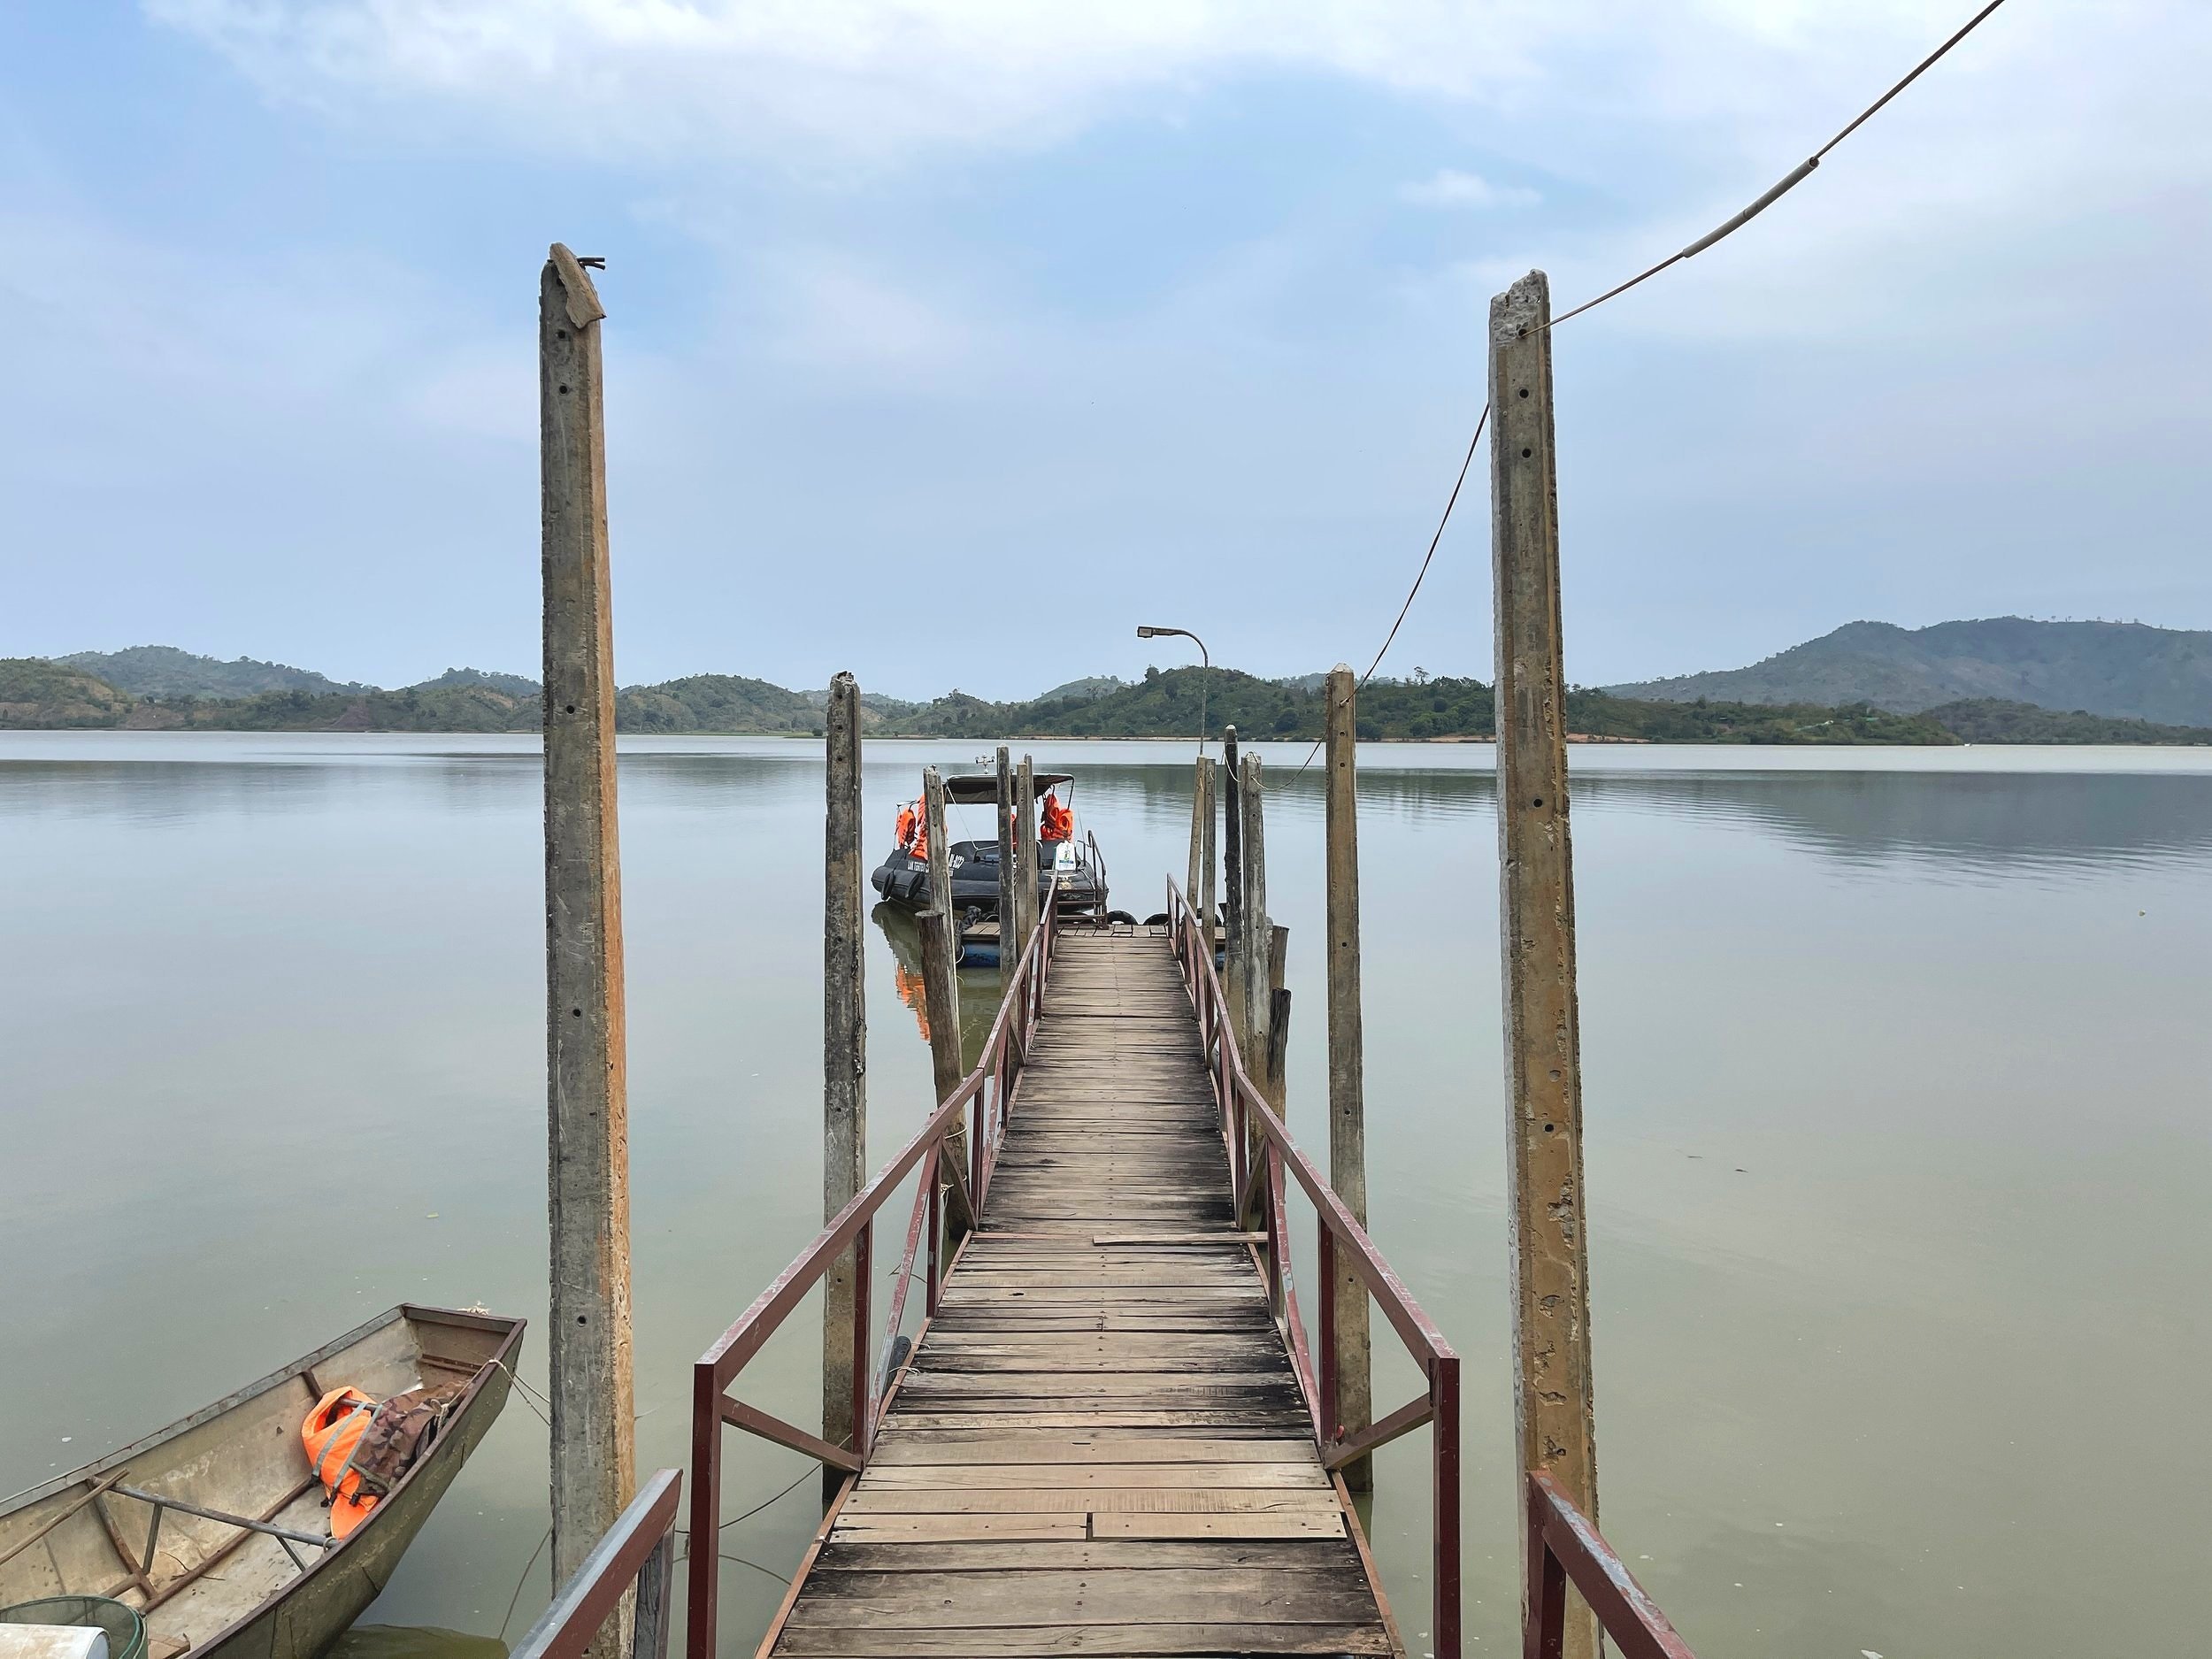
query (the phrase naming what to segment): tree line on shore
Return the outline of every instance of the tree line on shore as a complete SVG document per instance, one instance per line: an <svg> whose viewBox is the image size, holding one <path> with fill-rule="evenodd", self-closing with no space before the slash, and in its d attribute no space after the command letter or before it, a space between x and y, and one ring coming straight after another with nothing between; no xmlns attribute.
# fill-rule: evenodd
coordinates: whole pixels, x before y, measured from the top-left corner
<svg viewBox="0 0 2212 1659"><path fill-rule="evenodd" d="M414 687L279 688L242 696L141 695L119 688L85 669L42 658L0 659L0 729L68 729L532 733L542 720L535 691L518 677L454 671ZM2212 729L2170 726L1988 699L1965 700L1912 714L1890 713L1866 703L1780 705L1716 701L1650 702L1580 687L1567 695L1567 726L1573 735L1598 741L1742 744L2212 743ZM1312 741L1321 734L1323 693L1308 682L1268 680L1227 669L1176 668L1102 692L1094 681L1031 701L992 702L956 690L924 704L870 696L863 718L871 735L933 737L1196 738L1202 715L1211 731L1233 723L1250 741ZM700 674L617 692L618 730L672 734L816 735L821 729L821 696L741 676ZM1359 695L1358 735L1369 741L1482 741L1494 733L1492 687L1475 678L1428 677L1372 681Z"/></svg>

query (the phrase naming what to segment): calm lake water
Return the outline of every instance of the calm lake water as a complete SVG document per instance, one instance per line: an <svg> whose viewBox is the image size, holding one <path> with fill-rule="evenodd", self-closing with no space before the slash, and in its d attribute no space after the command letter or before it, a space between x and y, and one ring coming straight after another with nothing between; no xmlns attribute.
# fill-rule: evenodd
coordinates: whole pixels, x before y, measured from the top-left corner
<svg viewBox="0 0 2212 1659"><path fill-rule="evenodd" d="M2198 1581L2211 1531L2212 1221L2212 757L2197 750L1775 751L1589 748L1573 755L1600 1452L1605 1529L1704 1659L2201 1651ZM545 1205L539 768L532 744L504 738L42 733L0 736L0 1491L27 1486L173 1419L403 1299L528 1315L525 1377L542 1380ZM690 1363L818 1225L820 764L809 742L641 740L622 749L640 1468L683 1462ZM1365 750L1362 791L1371 1211L1379 1241L1465 1356L1470 1651L1517 1644L1491 751L1482 747ZM546 1599L544 1429L518 1394L373 1611L354 1659L494 1652L424 1630L518 1636ZM1079 813L1109 850L1118 904L1147 914L1185 856L1188 749L1041 742L1036 757L1079 773ZM1300 749L1269 749L1271 909L1292 928L1292 1127L1321 1149L1320 794ZM763 1627L819 1513L812 1479L723 1534L729 1650ZM885 1156L924 1116L929 1063L880 933L871 949L871 1151ZM1427 1624L1425 1435L1381 1457L1373 1535L1415 1651ZM976 745L872 744L868 812L884 834L926 762L964 766ZM810 1421L815 1336L803 1320L748 1374L759 1403ZM797 1455L733 1436L733 1516L803 1475ZM1409 1365L1380 1370L1379 1405L1416 1391Z"/></svg>

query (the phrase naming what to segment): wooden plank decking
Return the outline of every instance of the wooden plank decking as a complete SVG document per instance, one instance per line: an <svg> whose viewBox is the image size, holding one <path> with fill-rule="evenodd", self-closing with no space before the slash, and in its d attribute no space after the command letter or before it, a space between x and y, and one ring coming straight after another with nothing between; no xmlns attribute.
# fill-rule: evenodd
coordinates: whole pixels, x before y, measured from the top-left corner
<svg viewBox="0 0 2212 1659"><path fill-rule="evenodd" d="M1392 1654L1394 1644L1336 1485L1324 1473L1252 1254L1240 1242L1165 1242L1232 1230L1227 1167L1192 1011L1164 938L1140 930L1092 935L1071 928L1056 941L1042 1019L1018 1089L980 1233L961 1255L868 1462L801 1585L772 1652L797 1655Z"/></svg>

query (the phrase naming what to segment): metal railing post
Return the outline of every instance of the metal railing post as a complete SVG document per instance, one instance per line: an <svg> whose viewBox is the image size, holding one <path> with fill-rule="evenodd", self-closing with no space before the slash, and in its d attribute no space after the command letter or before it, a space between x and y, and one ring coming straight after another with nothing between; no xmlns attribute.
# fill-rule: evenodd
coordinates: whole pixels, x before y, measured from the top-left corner
<svg viewBox="0 0 2212 1659"><path fill-rule="evenodd" d="M690 1508L691 1537L718 1540L722 1448L721 1389L712 1364L703 1361L695 1365ZM686 1651L688 1659L715 1659L718 1614L718 1552L712 1548L692 1551L687 1577Z"/></svg>
<svg viewBox="0 0 2212 1659"><path fill-rule="evenodd" d="M1458 1659L1462 1647L1461 1460L1459 1409L1459 1358L1444 1355L1429 1360L1432 1416L1432 1632L1435 1659Z"/></svg>
<svg viewBox="0 0 2212 1659"><path fill-rule="evenodd" d="M864 1464L873 1437L870 1392L872 1371L869 1325L872 1292L873 1219L872 1216L861 1227L852 1245L855 1268L854 1299L854 1452Z"/></svg>

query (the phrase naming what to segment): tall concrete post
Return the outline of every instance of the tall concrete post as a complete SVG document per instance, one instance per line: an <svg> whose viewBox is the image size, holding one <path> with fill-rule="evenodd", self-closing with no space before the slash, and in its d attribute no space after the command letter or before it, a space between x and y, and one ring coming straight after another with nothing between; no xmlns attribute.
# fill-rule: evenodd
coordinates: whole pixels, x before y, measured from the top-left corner
<svg viewBox="0 0 2212 1659"><path fill-rule="evenodd" d="M1016 797L1018 897L1023 921L1021 940L1024 946L1041 918L1041 902L1047 902L1048 889L1041 887L1039 828L1035 798L1033 758L1025 754L1018 769Z"/></svg>
<svg viewBox="0 0 2212 1659"><path fill-rule="evenodd" d="M1009 748L1000 745L995 751L995 777L997 801L996 826L999 850L999 872L997 913L1000 943L1001 978L1003 984L1010 984L1024 941L1018 928L1018 887L1013 780Z"/></svg>
<svg viewBox="0 0 2212 1659"><path fill-rule="evenodd" d="M1270 965L1272 933L1267 910L1262 760L1256 753L1240 756L1238 790L1241 874L1238 924L1240 1008L1245 1025L1238 1038L1248 1067L1256 1082L1263 1077L1272 1000Z"/></svg>
<svg viewBox="0 0 2212 1659"><path fill-rule="evenodd" d="M1516 1412L1523 1466L1548 1471L1594 1524L1598 1521L1571 859L1548 280L1534 271L1492 301L1489 319L1495 690L1504 1037L1512 1194L1507 1215L1515 1290ZM1572 1597L1567 1659L1588 1659L1599 1649L1595 1619Z"/></svg>
<svg viewBox="0 0 2212 1659"><path fill-rule="evenodd" d="M854 1198L865 1181L866 1044L861 708L857 683L849 672L833 678L826 721L826 802L824 1023L824 1218L826 1223ZM853 1400L866 1397L866 1355L854 1339L856 1254L849 1249L835 1260L826 1277L823 1314L823 1438L834 1446L854 1443ZM826 1468L825 1481L832 1491L842 1477Z"/></svg>
<svg viewBox="0 0 2212 1659"><path fill-rule="evenodd" d="M605 314L587 271L565 246L555 243L541 273L540 319L543 631L544 833L546 880L550 1259L549 1336L552 1570L556 1584L571 1576L633 1496L634 1475L625 1021L601 321ZM627 1616L616 1616L595 1640L593 1652L607 1659L626 1647Z"/></svg>
<svg viewBox="0 0 2212 1659"><path fill-rule="evenodd" d="M962 1045L962 1025L956 967L962 924L953 907L951 849L946 822L946 788L940 771L932 766L924 771L924 798L930 908L920 922L926 1001L929 1017L934 1081L940 1103L949 1096L965 1075ZM957 1168L966 1171L968 1139L964 1128L956 1126L947 1137L943 1156ZM956 1200L949 1218L953 1225L965 1231L975 1225Z"/></svg>
<svg viewBox="0 0 2212 1659"><path fill-rule="evenodd" d="M1356 806L1356 679L1348 665L1340 664L1327 677L1325 690L1325 877L1330 1172L1332 1187L1363 1228L1368 1222L1364 1154L1363 1050ZM1370 1304L1367 1288L1344 1252L1338 1256L1336 1286L1323 1290L1333 1297L1336 1401L1340 1423L1333 1432L1347 1439L1371 1426L1372 1408ZM1372 1459L1363 1457L1342 1471L1348 1488L1372 1490Z"/></svg>

